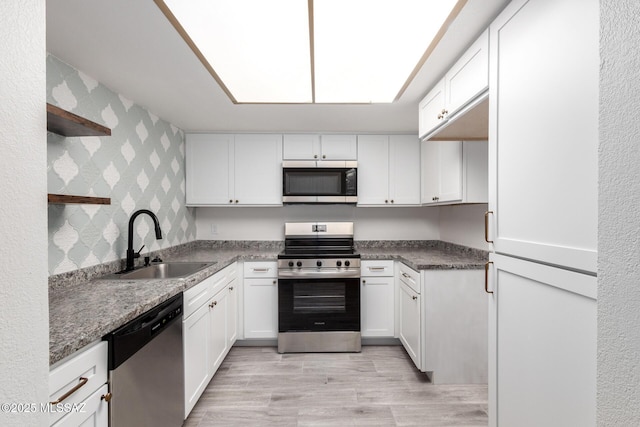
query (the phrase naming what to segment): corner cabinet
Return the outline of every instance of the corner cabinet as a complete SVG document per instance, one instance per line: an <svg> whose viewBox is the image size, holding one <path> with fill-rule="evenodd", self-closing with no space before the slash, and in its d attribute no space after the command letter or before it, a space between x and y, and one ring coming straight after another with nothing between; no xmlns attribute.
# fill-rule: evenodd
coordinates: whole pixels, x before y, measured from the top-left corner
<svg viewBox="0 0 640 427"><path fill-rule="evenodd" d="M423 141L421 148L421 159L422 163L421 172L421 200L423 205L433 205L471 203L488 203L488 145L486 141Z"/></svg>
<svg viewBox="0 0 640 427"><path fill-rule="evenodd" d="M420 143L415 135L358 135L358 206L420 206Z"/></svg>
<svg viewBox="0 0 640 427"><path fill-rule="evenodd" d="M111 136L111 129L72 113L54 105L47 103L47 130L56 134L67 137L92 136ZM100 204L109 205L111 201L110 198L101 197L54 194L48 193L48 204Z"/></svg>
<svg viewBox="0 0 640 427"><path fill-rule="evenodd" d="M282 173L281 169L282 153L282 134L186 134L186 205L191 206L282 206Z"/></svg>

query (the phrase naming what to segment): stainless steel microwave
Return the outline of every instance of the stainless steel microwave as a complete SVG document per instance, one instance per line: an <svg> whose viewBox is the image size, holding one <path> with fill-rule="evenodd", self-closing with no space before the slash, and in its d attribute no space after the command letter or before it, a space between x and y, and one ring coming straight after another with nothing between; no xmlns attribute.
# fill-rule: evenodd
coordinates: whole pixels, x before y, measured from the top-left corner
<svg viewBox="0 0 640 427"><path fill-rule="evenodd" d="M283 166L283 204L355 204L357 200L357 161L284 161Z"/></svg>

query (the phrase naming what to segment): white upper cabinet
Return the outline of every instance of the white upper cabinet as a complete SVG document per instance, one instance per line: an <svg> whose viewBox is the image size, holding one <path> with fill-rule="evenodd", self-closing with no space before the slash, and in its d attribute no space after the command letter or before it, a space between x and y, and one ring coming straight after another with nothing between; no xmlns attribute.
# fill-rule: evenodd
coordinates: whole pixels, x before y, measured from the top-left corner
<svg viewBox="0 0 640 427"><path fill-rule="evenodd" d="M233 135L211 134L187 134L186 139L186 203L190 206L282 205L282 173L281 169L282 151L282 134L243 134Z"/></svg>
<svg viewBox="0 0 640 427"><path fill-rule="evenodd" d="M232 179L233 147L234 136L226 134L186 134L186 205L215 205L228 204L230 199L230 183Z"/></svg>
<svg viewBox="0 0 640 427"><path fill-rule="evenodd" d="M276 134L243 134L235 136L234 153L234 204L251 205L282 205L282 169L281 165L282 153L282 135Z"/></svg>
<svg viewBox="0 0 640 427"><path fill-rule="evenodd" d="M488 147L487 142L449 141L423 141L421 149L422 166L421 170L422 176L421 199L423 205L440 204L473 203L487 203L488 191Z"/></svg>
<svg viewBox="0 0 640 427"><path fill-rule="evenodd" d="M356 135L327 135L305 134L284 134L283 155L284 160L357 160L357 148Z"/></svg>
<svg viewBox="0 0 640 427"><path fill-rule="evenodd" d="M496 252L588 272L596 272L597 262L598 177L599 37L598 2L594 0L518 0L510 3L490 27L491 57L489 149L490 174L489 221L489 239L494 241L493 248Z"/></svg>
<svg viewBox="0 0 640 427"><path fill-rule="evenodd" d="M449 121L453 121L483 99L489 85L489 32L487 29L467 50L419 104L419 138L430 137L436 129Z"/></svg>
<svg viewBox="0 0 640 427"><path fill-rule="evenodd" d="M375 206L420 205L420 144L415 135L358 135L358 206Z"/></svg>

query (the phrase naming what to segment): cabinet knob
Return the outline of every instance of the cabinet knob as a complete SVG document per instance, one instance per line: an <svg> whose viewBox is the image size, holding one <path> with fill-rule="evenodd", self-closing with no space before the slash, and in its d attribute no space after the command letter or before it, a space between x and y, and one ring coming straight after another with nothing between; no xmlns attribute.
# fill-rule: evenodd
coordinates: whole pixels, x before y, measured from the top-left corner
<svg viewBox="0 0 640 427"><path fill-rule="evenodd" d="M417 296L413 295L412 298L413 300L417 300Z"/></svg>
<svg viewBox="0 0 640 427"><path fill-rule="evenodd" d="M229 200L229 203L233 203L233 200Z"/></svg>
<svg viewBox="0 0 640 427"><path fill-rule="evenodd" d="M276 280L273 280L272 283L273 284L275 285L277 282Z"/></svg>
<svg viewBox="0 0 640 427"><path fill-rule="evenodd" d="M438 114L437 119L439 120L443 118L444 116L442 114Z"/></svg>
<svg viewBox="0 0 640 427"><path fill-rule="evenodd" d="M362 280L363 285L366 284L366 280Z"/></svg>
<svg viewBox="0 0 640 427"><path fill-rule="evenodd" d="M112 393L108 392L109 393L104 394L101 396L101 400L103 400L108 403L112 398Z"/></svg>
<svg viewBox="0 0 640 427"><path fill-rule="evenodd" d="M214 308L217 304L217 301L213 301L209 306L210 308Z"/></svg>
<svg viewBox="0 0 640 427"><path fill-rule="evenodd" d="M232 286L230 286L229 289L231 291L233 291L234 287Z"/></svg>
<svg viewBox="0 0 640 427"><path fill-rule="evenodd" d="M317 159L318 157L317 153L315 156L314 154L314 159Z"/></svg>
<svg viewBox="0 0 640 427"><path fill-rule="evenodd" d="M326 159L326 155L322 155L322 158L325 159Z"/></svg>
<svg viewBox="0 0 640 427"><path fill-rule="evenodd" d="M392 205L394 202L393 198L391 201Z"/></svg>
<svg viewBox="0 0 640 427"><path fill-rule="evenodd" d="M388 200L385 200L385 203L388 203Z"/></svg>
<svg viewBox="0 0 640 427"><path fill-rule="evenodd" d="M236 205L239 201L237 200L235 200Z"/></svg>

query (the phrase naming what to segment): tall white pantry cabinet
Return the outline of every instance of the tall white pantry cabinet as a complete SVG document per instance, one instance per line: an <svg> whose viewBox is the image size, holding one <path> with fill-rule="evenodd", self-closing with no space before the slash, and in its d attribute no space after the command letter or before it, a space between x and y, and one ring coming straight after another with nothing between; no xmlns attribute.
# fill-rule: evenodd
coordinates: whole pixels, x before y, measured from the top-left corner
<svg viewBox="0 0 640 427"><path fill-rule="evenodd" d="M489 319L489 426L594 426L596 419L596 337L597 175L599 47L599 4L597 0L513 0L490 26L489 207L485 224L492 251L488 267Z"/></svg>

